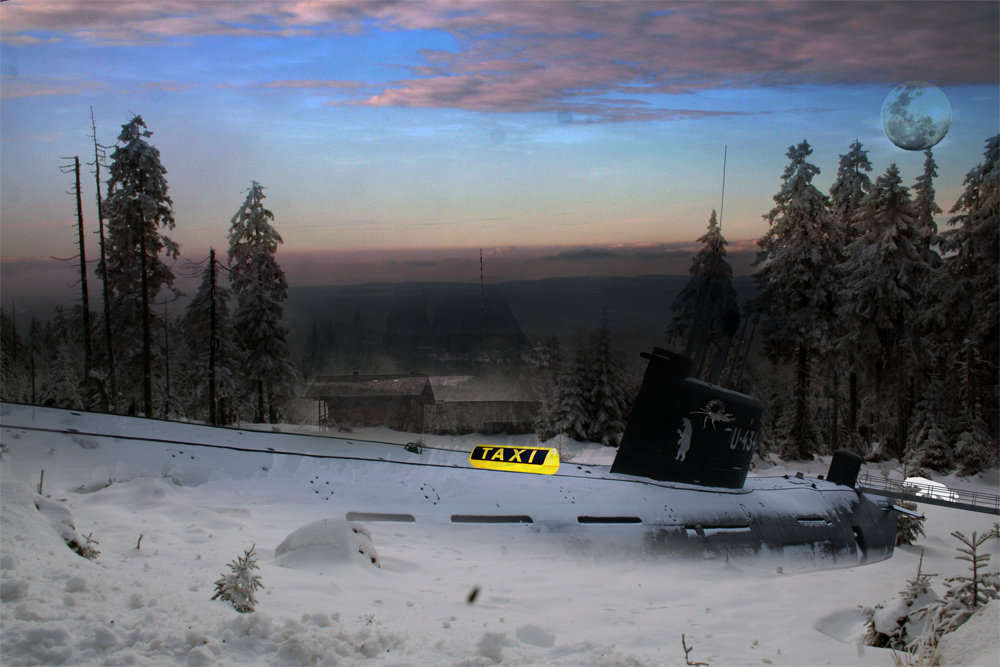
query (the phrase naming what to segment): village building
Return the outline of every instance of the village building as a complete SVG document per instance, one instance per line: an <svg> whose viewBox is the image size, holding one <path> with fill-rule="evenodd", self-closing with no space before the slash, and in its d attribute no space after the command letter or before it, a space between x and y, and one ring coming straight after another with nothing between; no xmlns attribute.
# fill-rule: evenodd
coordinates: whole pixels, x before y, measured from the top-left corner
<svg viewBox="0 0 1000 667"><path fill-rule="evenodd" d="M533 432L540 403L532 401L489 400L435 400L434 387L438 388L445 396L458 398L463 394L462 387L472 376L429 376L425 374L386 374L364 375L356 373L351 375L317 376L310 385L304 397L318 402L318 422L321 429L338 429L371 426L382 426L395 430L418 433L459 435L475 432L486 434L517 434Z"/></svg>
<svg viewBox="0 0 1000 667"><path fill-rule="evenodd" d="M312 381L306 393L306 398L318 401L318 421L320 428L367 426L384 426L395 430L423 432L425 418L425 407L434 405L434 395L427 375L411 374L401 375L395 374L359 375L356 371L353 375L319 376Z"/></svg>

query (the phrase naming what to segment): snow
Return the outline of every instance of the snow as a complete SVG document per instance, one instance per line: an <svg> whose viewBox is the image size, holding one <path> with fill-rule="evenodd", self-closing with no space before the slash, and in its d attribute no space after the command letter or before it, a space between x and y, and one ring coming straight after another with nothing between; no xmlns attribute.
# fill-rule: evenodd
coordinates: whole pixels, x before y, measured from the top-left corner
<svg viewBox="0 0 1000 667"><path fill-rule="evenodd" d="M941 642L943 658L941 665L960 665L964 667L994 667L997 663L997 658L1000 654L1000 601L993 599L953 633L944 637Z"/></svg>
<svg viewBox="0 0 1000 667"><path fill-rule="evenodd" d="M914 574L923 548L923 571L936 573L932 586L966 570L950 532L988 532L995 517L924 504L927 537L882 562L855 568L822 569L790 559L681 557L650 552L632 525L590 526L561 531L514 524L450 524L449 512L476 513L481 493L503 491L510 496L503 513L520 514L557 493L578 512L595 511L614 499L584 496L556 478L512 473L477 473L465 481L451 463L476 444L535 445L533 436L424 436L425 454L412 456L439 468L287 455L280 452L387 457L389 444L411 441L414 435L370 428L342 440L289 425L236 430L3 404L0 413L0 520L0 649L3 665L521 665L684 665L683 633L694 663L795 665L893 665L892 651L862 646L864 606L891 602ZM215 582L254 544L262 584L255 613L239 614L230 603L211 599ZM942 664L997 664L996 602L967 623L966 640L945 647ZM562 446L573 464L610 464L613 449L568 440ZM798 463L768 462L758 475L826 475L829 459ZM997 494L1000 477L995 469L975 478L933 477L949 487ZM346 521L351 512L410 512L415 522ZM88 534L100 553L94 561L77 556L64 542L69 531L83 541ZM196 441L235 448L274 449L272 454L184 445ZM997 568L1000 541L992 539L985 546ZM88 435L100 427L115 437ZM36 492L44 468L43 497Z"/></svg>

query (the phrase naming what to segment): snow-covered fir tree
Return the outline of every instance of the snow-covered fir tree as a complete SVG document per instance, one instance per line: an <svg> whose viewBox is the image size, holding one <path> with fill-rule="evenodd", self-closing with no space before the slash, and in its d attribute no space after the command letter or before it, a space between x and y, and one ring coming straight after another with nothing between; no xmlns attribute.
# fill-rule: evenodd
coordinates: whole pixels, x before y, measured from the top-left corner
<svg viewBox="0 0 1000 667"><path fill-rule="evenodd" d="M945 582L949 587L942 599L921 608L918 613L928 621L922 641L932 648L938 644L942 636L955 630L968 620L976 611L987 604L991 600L1000 599L1000 573L985 571L991 555L980 551L987 540L993 538L992 531L979 535L974 531L970 539L958 530L950 534L961 542L956 559L968 562L969 574L948 577Z"/></svg>
<svg viewBox="0 0 1000 667"><path fill-rule="evenodd" d="M508 375L509 379L511 400L520 401L535 401L539 399L543 391L543 381L530 355L518 354L510 362Z"/></svg>
<svg viewBox="0 0 1000 667"><path fill-rule="evenodd" d="M13 314L8 314L7 309L0 306L0 400L18 402L23 401L25 373L21 359L21 342L17 331Z"/></svg>
<svg viewBox="0 0 1000 667"><path fill-rule="evenodd" d="M41 398L42 404L61 408L78 410L84 408L80 390L82 361L71 343L66 340L58 344L56 358L49 364L44 384L45 388L44 394Z"/></svg>
<svg viewBox="0 0 1000 667"><path fill-rule="evenodd" d="M189 389L186 411L189 418L203 419L215 424L221 423L218 412L219 400L236 395L240 355L231 321L229 305L233 293L221 283L220 268L213 248L203 271L201 284L194 298L188 306L181 326L186 352L185 374Z"/></svg>
<svg viewBox="0 0 1000 667"><path fill-rule="evenodd" d="M931 470L945 474L950 473L955 465L950 439L952 419L947 408L947 400L945 384L939 377L932 375L915 409L909 429L909 439L912 444L910 459L911 464L920 471Z"/></svg>
<svg viewBox="0 0 1000 667"><path fill-rule="evenodd" d="M707 232L696 241L704 245L694 257L688 273L692 276L671 305L671 311L676 313L667 329L667 338L675 341L675 345L685 345L689 337L698 315L699 306L704 303L707 308L707 292L712 281L721 285L721 297L717 304L718 312L736 306L736 292L732 285L733 270L727 259L726 241L721 232L715 209L710 216Z"/></svg>
<svg viewBox="0 0 1000 667"><path fill-rule="evenodd" d="M794 397L794 414L782 448L783 455L789 458L810 459L820 448L820 436L808 403L811 366L814 358L826 355L833 345L840 279L838 269L844 254L842 225L829 211L827 198L811 182L820 169L806 161L812 150L806 140L790 148L787 153L790 163L783 174L781 187L774 199L776 207L763 217L769 222L769 230L758 242L760 249L754 264L758 269L753 278L760 291L759 305L763 314L764 350L774 360L795 360L796 378Z"/></svg>
<svg viewBox="0 0 1000 667"><path fill-rule="evenodd" d="M555 335L545 338L537 348L542 387L541 404L534 425L536 436L539 442L545 442L556 435L553 424L554 409L558 401L557 387L559 378L559 372L563 362L558 339Z"/></svg>
<svg viewBox="0 0 1000 667"><path fill-rule="evenodd" d="M918 517L900 513L897 519L897 528L895 540L895 546L908 545L912 545L918 538L926 535L924 529L925 517ZM917 508L917 503L906 501L899 501L898 504L900 508L916 512Z"/></svg>
<svg viewBox="0 0 1000 667"><path fill-rule="evenodd" d="M866 172L872 172L872 165L859 140L854 141L846 154L841 155L836 178L830 189L831 211L843 228L845 246L860 235L857 217L861 202L872 188L872 182ZM843 354L835 348L824 366L830 381L829 393L833 400L833 411L836 416L840 404L841 370L847 368L847 423L845 429L848 446L860 453L865 453L863 444L857 436L857 416L859 401L857 375L855 368L855 360L851 358L849 350ZM845 333L839 327L834 335L839 339Z"/></svg>
<svg viewBox="0 0 1000 667"><path fill-rule="evenodd" d="M967 422L955 445L954 457L958 466L957 472L961 476L969 476L977 474L983 470L996 467L998 463L997 448L997 441L989 432L988 427L982 415L977 414L971 420Z"/></svg>
<svg viewBox="0 0 1000 667"><path fill-rule="evenodd" d="M928 148L925 152L924 172L917 178L913 187L914 197L913 205L914 213L914 222L917 229L921 251L925 254L926 262L936 267L940 262L940 256L931 248L937 244L938 227L934 216L943 212L934 199L936 195L932 180L938 176L936 163L933 157L932 149Z"/></svg>
<svg viewBox="0 0 1000 667"><path fill-rule="evenodd" d="M274 255L282 239L269 222L275 217L262 203L264 188L254 180L245 200L233 218L229 234L229 253L230 277L237 302L232 320L234 330L245 351L242 361L243 376L247 382L246 392L253 396L256 410L255 419L260 423L279 421L288 400L294 395L293 384L299 376L290 359L286 339L289 330L282 320L283 310L281 304L287 297L287 280Z"/></svg>
<svg viewBox="0 0 1000 667"><path fill-rule="evenodd" d="M300 368L304 377L308 378L321 373L329 354L334 351L335 339L331 320L318 321L314 318L310 331L305 340L302 360Z"/></svg>
<svg viewBox="0 0 1000 667"><path fill-rule="evenodd" d="M934 599L930 586L930 581L934 574L926 574L922 571L923 551L921 552L916 575L907 581L905 587L897 597L887 603L864 609L866 632L864 640L866 645L882 648L903 649L919 638L919 623L911 623L914 617L922 613L922 608Z"/></svg>
<svg viewBox="0 0 1000 667"><path fill-rule="evenodd" d="M936 344L950 348L953 358L965 358L967 377L965 381L966 420L969 428L981 417L995 449L1000 429L1000 279L1000 134L987 140L983 162L968 172L964 181L965 189L950 211L956 214L947 223L954 228L940 233L945 271L940 286L940 305L936 320L946 324L941 333L952 334L950 338L943 336Z"/></svg>
<svg viewBox="0 0 1000 667"><path fill-rule="evenodd" d="M245 551L244 555L228 565L233 571L215 582L215 592L211 599L221 599L232 603L238 613L249 613L254 612L257 602L255 594L258 589L263 588L259 575L253 574L253 570L260 569L256 562L255 544L250 549Z"/></svg>
<svg viewBox="0 0 1000 667"><path fill-rule="evenodd" d="M613 345L605 317L600 328L591 334L590 349L586 371L585 386L589 391L587 403L589 410L587 429L587 439L592 442L615 447L619 445L624 432L630 408L629 382L627 365L622 351Z"/></svg>
<svg viewBox="0 0 1000 667"><path fill-rule="evenodd" d="M851 241L859 235L855 222L855 217L862 199L871 189L872 183L866 172L872 171L872 165L867 156L867 151L863 150L861 143L856 140L849 148L848 153L841 155L836 178L830 190L831 211L844 229L845 243Z"/></svg>
<svg viewBox="0 0 1000 667"><path fill-rule="evenodd" d="M920 235L914 221L914 213L908 190L901 181L897 167L894 163L876 181L869 195L865 197L858 215L861 236L850 244L843 270L845 277L840 313L846 328L840 345L849 351L867 388L875 393L871 406L885 406L878 418L894 420L897 426L893 437L896 455L902 456L905 452L909 420L908 387L915 368L921 366L928 353L919 323L934 270L926 261L919 244ZM893 390L891 396L886 395L887 388Z"/></svg>
<svg viewBox="0 0 1000 667"><path fill-rule="evenodd" d="M49 339L44 326L33 316L30 323L25 343L20 349L23 356L22 361L26 376L24 391L25 400L33 404L39 404L45 388L44 382L49 364L50 359L55 356L55 347Z"/></svg>
<svg viewBox="0 0 1000 667"><path fill-rule="evenodd" d="M587 441L590 408L588 404L589 388L585 385L588 365L588 356L582 332L577 335L577 342L573 359L565 364L556 381L550 411L550 419L551 431L555 434L562 434L579 441Z"/></svg>
<svg viewBox="0 0 1000 667"><path fill-rule="evenodd" d="M117 146L111 156L107 195L103 203L103 212L107 223L106 262L115 332L117 364L122 400L140 405L147 415L153 415L153 364L162 364L162 358L153 342L153 332L163 328L152 310L152 305L161 290L173 288L174 275L161 256L178 258L180 246L159 232L161 228L172 229L175 225L164 168L161 163L159 150L145 140L152 135L140 115L122 126ZM97 270L100 276L102 268L100 261Z"/></svg>

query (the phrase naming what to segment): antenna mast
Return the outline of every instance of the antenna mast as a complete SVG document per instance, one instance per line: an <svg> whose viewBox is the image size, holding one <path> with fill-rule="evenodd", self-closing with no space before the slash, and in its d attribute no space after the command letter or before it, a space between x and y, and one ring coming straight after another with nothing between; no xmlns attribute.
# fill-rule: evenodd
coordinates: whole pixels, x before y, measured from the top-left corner
<svg viewBox="0 0 1000 667"><path fill-rule="evenodd" d="M481 248L480 251L481 284L481 333L484 346L485 348L485 325L484 302L484 283L483 260L483 253Z"/></svg>
<svg viewBox="0 0 1000 667"><path fill-rule="evenodd" d="M702 358L705 350L705 338L707 331L699 337L699 332L708 327L703 321L705 317L705 311L714 274L714 268L721 250L721 246L718 240L716 246L716 252L713 256L709 271L705 278L705 284L700 298L696 316L692 324L691 331L684 355L690 357L697 343L698 347L692 377L696 377L700 374ZM724 146L724 163L722 185L722 200L720 206L720 213L718 221L719 227L719 237L721 241L722 213L724 206L725 179L728 145Z"/></svg>

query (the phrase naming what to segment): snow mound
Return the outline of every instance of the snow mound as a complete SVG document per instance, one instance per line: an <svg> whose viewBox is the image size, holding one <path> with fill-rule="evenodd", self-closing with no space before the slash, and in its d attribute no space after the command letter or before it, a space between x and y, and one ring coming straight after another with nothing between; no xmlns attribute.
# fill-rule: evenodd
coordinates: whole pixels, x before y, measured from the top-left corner
<svg viewBox="0 0 1000 667"><path fill-rule="evenodd" d="M555 635L536 625L528 624L516 628L516 637L523 643L542 648L551 648L555 646Z"/></svg>
<svg viewBox="0 0 1000 667"><path fill-rule="evenodd" d="M4 536L4 558L3 569L15 569L18 563L30 558L35 561L40 550L57 554L63 564L76 564L80 558L69 549L82 549L84 540L77 535L71 511L62 503L48 499L36 493L25 484L4 482L2 486L4 504L2 516L2 532Z"/></svg>
<svg viewBox="0 0 1000 667"><path fill-rule="evenodd" d="M280 564L295 568L308 568L335 563L356 563L380 568L381 564L369 532L362 524L334 519L324 519L300 527L285 538L275 550L275 558Z"/></svg>
<svg viewBox="0 0 1000 667"><path fill-rule="evenodd" d="M944 636L940 643L940 665L960 665L965 667L992 666L997 665L997 657L1000 653L1000 635L996 632L1000 624L1000 600L991 600L955 631Z"/></svg>

